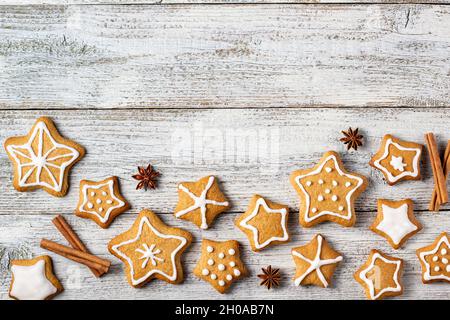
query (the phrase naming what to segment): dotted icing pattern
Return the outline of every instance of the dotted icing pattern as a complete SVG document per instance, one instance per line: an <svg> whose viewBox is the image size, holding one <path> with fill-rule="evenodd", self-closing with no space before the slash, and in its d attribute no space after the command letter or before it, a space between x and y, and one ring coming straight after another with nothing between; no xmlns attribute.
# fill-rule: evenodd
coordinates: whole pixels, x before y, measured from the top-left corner
<svg viewBox="0 0 450 320"><path fill-rule="evenodd" d="M446 233L442 233L433 244L424 248L418 250L417 253L422 264L423 270L423 278L424 282L439 281L445 281L450 282L450 242Z"/></svg>

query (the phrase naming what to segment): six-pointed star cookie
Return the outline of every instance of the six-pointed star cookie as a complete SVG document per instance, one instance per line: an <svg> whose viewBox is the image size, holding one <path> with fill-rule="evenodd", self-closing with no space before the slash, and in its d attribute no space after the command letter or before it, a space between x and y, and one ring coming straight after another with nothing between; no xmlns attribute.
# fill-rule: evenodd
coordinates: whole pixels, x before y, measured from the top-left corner
<svg viewBox="0 0 450 320"><path fill-rule="evenodd" d="M422 279L423 283L430 283L440 281L450 282L450 241L448 235L444 232L442 232L431 245L418 249L416 252L421 264L422 270Z"/></svg>
<svg viewBox="0 0 450 320"><path fill-rule="evenodd" d="M336 152L330 151L325 153L317 165L311 169L297 170L292 173L290 179L291 183L299 194L301 200L300 209L300 223L305 227L310 227L324 221L332 221L345 226L353 226L356 220L354 209L354 200L367 187L367 181L365 177L361 175L347 172L344 168L341 160Z"/></svg>
<svg viewBox="0 0 450 320"><path fill-rule="evenodd" d="M47 300L52 298L64 290L59 281L53 273L52 262L51 258L45 255L27 260L13 260L11 263L12 278L9 293L9 297L19 300Z"/></svg>
<svg viewBox="0 0 450 320"><path fill-rule="evenodd" d="M43 117L38 119L26 136L12 137L7 139L4 144L5 149L9 157L13 164L14 172L13 185L19 191L29 191L41 188L50 194L60 197L64 196L67 192L68 188L68 174L71 167L82 158L85 153L84 149L79 145L74 142L64 138L59 134L53 122L48 118Z"/></svg>
<svg viewBox="0 0 450 320"><path fill-rule="evenodd" d="M183 271L180 260L181 255L190 244L192 240L191 234L181 229L167 226L151 210L142 210L130 230L111 240L108 246L109 251L124 262L126 270L128 282L134 287L140 287L152 279L157 278L173 284L180 283L183 279Z"/></svg>
<svg viewBox="0 0 450 320"><path fill-rule="evenodd" d="M270 245L280 243L286 242L290 239L287 231L288 213L288 206L275 203L265 199L258 195L254 195L251 200L247 211L236 219L235 224L240 229L246 234L253 250L258 251Z"/></svg>
<svg viewBox="0 0 450 320"><path fill-rule="evenodd" d="M79 202L75 211L76 215L83 218L90 218L103 228L107 228L117 216L130 208L129 204L121 194L119 187L119 182L117 177L114 176L98 182L86 180L82 180L80 183L80 193Z"/></svg>
<svg viewBox="0 0 450 320"><path fill-rule="evenodd" d="M422 152L422 145L416 143L404 141L396 138L388 134L384 136L380 148L370 161L370 165L375 168L380 170L383 174L388 184L393 185L398 182L404 180L421 180L420 167L420 160Z"/></svg>
<svg viewBox="0 0 450 320"><path fill-rule="evenodd" d="M317 234L308 244L299 247L293 248L291 252L296 266L296 273L294 279L295 286L306 285L313 285L325 287L328 287L335 269L338 263L343 260L343 258L340 253L334 250L320 234Z"/></svg>
<svg viewBox="0 0 450 320"><path fill-rule="evenodd" d="M356 281L362 285L365 290L366 296L371 300L378 300L387 297L397 296L403 294L403 288L401 282L401 276L403 267L403 263L402 259L397 258L386 255L377 250L371 250L370 254L365 264L363 265L355 272L354 277Z"/></svg>
<svg viewBox="0 0 450 320"><path fill-rule="evenodd" d="M238 280L247 274L247 272L245 267L240 258L239 244L236 240L222 241L223 242L204 239L203 238L201 252L202 250L201 256L195 269L194 270L194 274L201 279L209 282L215 289L221 293L225 293L234 281Z"/></svg>
<svg viewBox="0 0 450 320"><path fill-rule="evenodd" d="M397 201L393 201L382 199L378 199L378 214L370 228L374 232L386 238L391 246L395 249L399 248L411 237L422 229L421 225L414 216L413 207L413 200L408 199Z"/></svg>
<svg viewBox="0 0 450 320"><path fill-rule="evenodd" d="M217 182L215 176L207 176L196 182L183 182L178 185L179 202L178 203L174 213L176 217L190 221L203 229L207 229L217 215L223 212L229 208L229 204L222 192L220 190Z"/></svg>

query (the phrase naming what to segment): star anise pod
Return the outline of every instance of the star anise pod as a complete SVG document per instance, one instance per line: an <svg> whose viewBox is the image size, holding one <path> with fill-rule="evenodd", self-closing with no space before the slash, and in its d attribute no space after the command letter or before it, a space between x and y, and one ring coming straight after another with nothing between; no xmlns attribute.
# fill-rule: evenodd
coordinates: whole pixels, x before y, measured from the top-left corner
<svg viewBox="0 0 450 320"><path fill-rule="evenodd" d="M136 190L144 188L146 191L149 187L151 189L155 189L157 185L156 180L156 178L161 174L153 169L151 165L149 164L146 168L138 166L138 172L140 173L132 176L135 179L140 181L137 185Z"/></svg>
<svg viewBox="0 0 450 320"><path fill-rule="evenodd" d="M362 146L362 141L363 137L362 135L358 133L358 129L357 127L354 131L351 127L346 131L342 131L343 135L345 136L339 140L346 145L347 145L347 150L349 150L352 148L357 151L358 146Z"/></svg>
<svg viewBox="0 0 450 320"><path fill-rule="evenodd" d="M271 265L270 264L267 268L263 268L261 269L263 273L264 274L258 274L257 276L262 280L260 284L260 285L264 285L266 286L268 290L272 288L280 285L281 277L279 269L273 269Z"/></svg>

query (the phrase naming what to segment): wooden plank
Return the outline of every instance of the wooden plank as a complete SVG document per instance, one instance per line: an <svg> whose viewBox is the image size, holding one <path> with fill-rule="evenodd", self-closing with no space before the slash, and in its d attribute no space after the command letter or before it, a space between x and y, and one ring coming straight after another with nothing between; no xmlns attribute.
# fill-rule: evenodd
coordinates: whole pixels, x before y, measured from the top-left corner
<svg viewBox="0 0 450 320"><path fill-rule="evenodd" d="M235 0L231 1L225 0L128 0L124 1L120 0L3 0L0 4L0 6L11 5L94 5L98 4L105 5L142 5L146 4L159 5L186 4L202 4L206 5L229 4L274 4L278 3L299 4L330 4L338 3L379 4L445 4L450 2L447 0L369 0L290 0Z"/></svg>
<svg viewBox="0 0 450 320"><path fill-rule="evenodd" d="M0 109L87 108L218 108L321 107L414 106L431 107L448 106L450 95L449 67L450 63L450 7L435 5L280 5L247 5L232 4L208 6L173 5L169 6L140 5L128 6L111 5L87 6L22 6L0 7Z"/></svg>

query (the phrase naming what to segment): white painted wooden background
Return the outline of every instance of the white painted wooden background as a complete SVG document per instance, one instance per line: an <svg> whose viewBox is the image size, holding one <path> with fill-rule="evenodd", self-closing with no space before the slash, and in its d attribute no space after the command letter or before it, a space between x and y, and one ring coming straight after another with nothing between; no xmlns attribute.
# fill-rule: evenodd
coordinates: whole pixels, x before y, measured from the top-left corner
<svg viewBox="0 0 450 320"><path fill-rule="evenodd" d="M113 261L112 271L101 279L95 279L88 269L52 254L56 273L67 290L58 297L64 299L223 299L364 299L363 291L351 275L365 260L370 249L375 248L405 259L404 294L398 299L450 299L450 284L423 285L415 249L428 244L442 231L450 231L449 206L436 213L426 211L433 184L427 156L422 163L424 180L389 187L383 181L380 173L371 169L368 162L383 135L389 132L405 139L424 143L423 134L430 130L436 132L442 151L450 137L450 8L447 1L417 4L407 0L396 3L317 3L250 1L216 4L205 1L164 1L160 4L97 0L60 1L46 0L5 0L0 7L0 140L27 132L37 117L44 115L52 117L63 135L82 144L87 150L86 157L72 169L70 193L64 198L54 198L43 192L17 193L12 186L12 169L4 151L0 152L0 299L6 299L10 278L5 269L9 255L40 255L39 241L43 237L65 243L50 221L57 214L64 214L92 252ZM107 252L107 241L128 228L141 208L151 208L168 224L184 228L194 234L195 240L183 258L186 276L185 282L177 287L155 280L142 289L133 289L126 282L121 263ZM347 168L369 176L370 186L357 202L357 224L351 229L328 223L306 230L298 225L298 199L287 178L293 170L314 165L324 151L331 149L341 152ZM290 206L290 242L258 253L251 252L246 237L232 224L255 192ZM195 180L207 174L216 174L232 204L231 210L218 218L210 230L201 231L188 222L175 219L172 214L177 201L176 183L186 180ZM210 285L191 275L198 258L201 237L239 240L250 276L234 285L228 294L219 295ZM110 175L119 175L124 195L133 207L104 231L91 221L75 217L72 213L78 199L78 185L81 178L100 179ZM305 243L320 231L346 259L336 270L332 288L294 287L292 280L295 270L289 249ZM393 199L411 198L415 201L416 215L425 228L398 251L392 250L384 239L368 230L376 212L376 200L381 197ZM136 183L131 177L137 166L151 162L162 174L157 191L134 191ZM268 291L259 285L256 274L268 264L280 267L284 276L281 289ZM360 128L366 139L362 150L347 152L339 141L340 131L350 126Z"/></svg>

